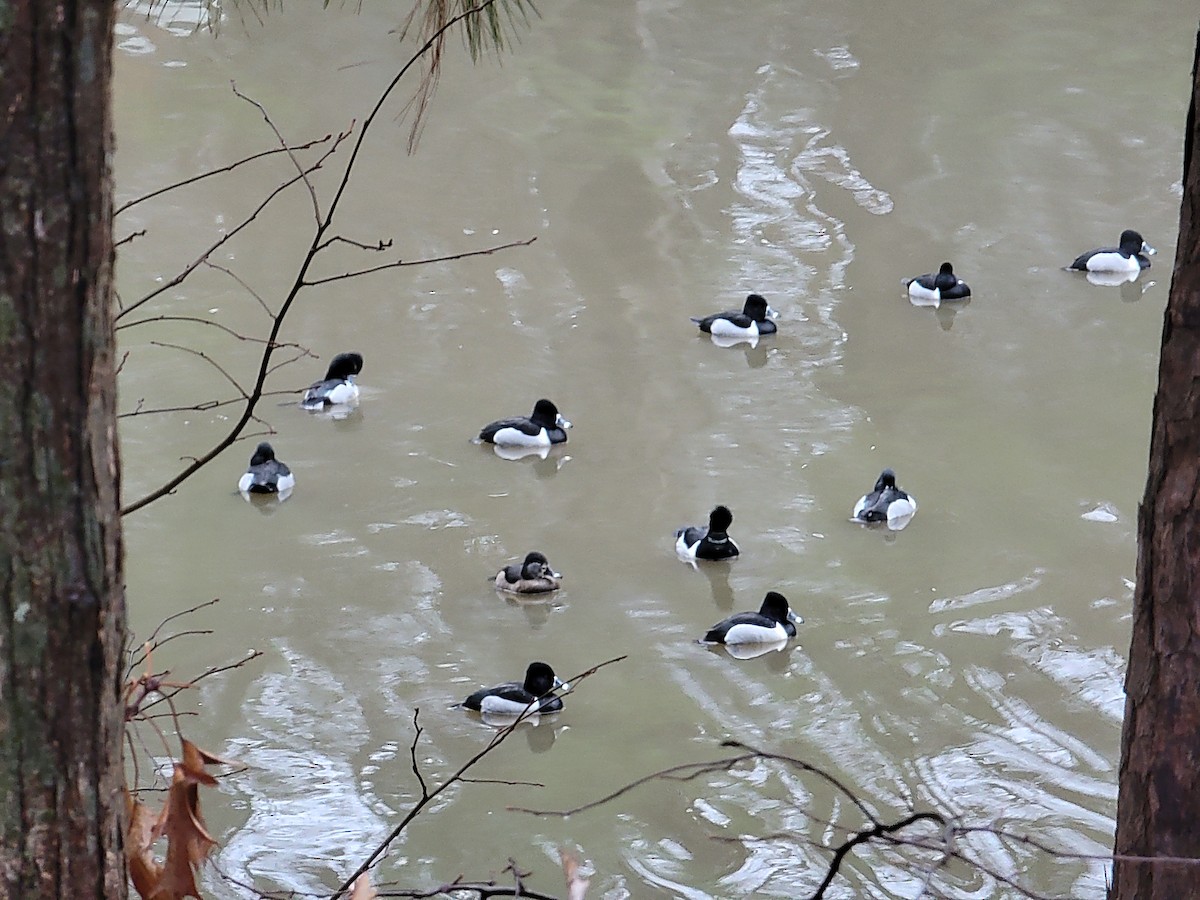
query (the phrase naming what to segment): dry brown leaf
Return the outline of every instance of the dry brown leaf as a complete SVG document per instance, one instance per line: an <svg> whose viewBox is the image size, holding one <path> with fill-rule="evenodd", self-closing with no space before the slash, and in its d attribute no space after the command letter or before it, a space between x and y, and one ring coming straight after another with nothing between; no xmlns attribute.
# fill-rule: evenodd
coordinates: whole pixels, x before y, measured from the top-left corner
<svg viewBox="0 0 1200 900"><path fill-rule="evenodd" d="M584 900L591 879L581 876L578 871L579 864L576 858L570 851L560 849L560 856L566 880L568 900Z"/></svg>
<svg viewBox="0 0 1200 900"><path fill-rule="evenodd" d="M234 767L244 765L236 760L227 760L199 747L194 747L202 760L207 765L224 765Z"/></svg>
<svg viewBox="0 0 1200 900"><path fill-rule="evenodd" d="M367 873L362 873L355 881L351 892L349 896L349 900L376 900L378 895L375 889L371 884Z"/></svg>
<svg viewBox="0 0 1200 900"><path fill-rule="evenodd" d="M182 739L183 759L177 766L181 765L190 779L207 786L215 786L218 782L212 775L208 774L204 767L206 762L211 759L218 759L208 754L186 739Z"/></svg>
<svg viewBox="0 0 1200 900"><path fill-rule="evenodd" d="M138 893L144 898L149 898L156 889L162 872L162 865L155 859L152 848L157 837L156 832L157 817L148 806L135 799L126 788L125 793L128 827L125 838L125 851L130 877Z"/></svg>
<svg viewBox="0 0 1200 900"><path fill-rule="evenodd" d="M155 900L174 900L185 897L200 897L195 881L195 872L216 843L207 831L199 806L199 780L183 763L176 763L167 803L155 827L155 833L166 835L168 842L167 856L159 882L149 896ZM187 753L185 740L185 759Z"/></svg>

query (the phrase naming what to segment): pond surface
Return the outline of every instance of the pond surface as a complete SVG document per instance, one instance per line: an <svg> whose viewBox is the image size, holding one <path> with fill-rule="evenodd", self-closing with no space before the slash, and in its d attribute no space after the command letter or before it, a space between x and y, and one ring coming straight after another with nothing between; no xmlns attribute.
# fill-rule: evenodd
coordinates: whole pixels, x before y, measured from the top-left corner
<svg viewBox="0 0 1200 900"><path fill-rule="evenodd" d="M1184 5L1050 4L920 4L644 1L546 4L511 55L473 67L455 40L415 156L406 154L405 87L372 126L335 225L357 243L394 242L383 254L337 245L315 271L323 277L384 262L452 256L537 237L529 247L326 283L300 292L280 337L318 354L271 373L268 389L295 391L317 378L337 351L362 352L361 404L346 418L310 415L274 396L258 412L298 483L286 504L245 504L233 490L259 437L240 442L171 495L125 518L129 603L136 633L216 596L220 602L174 624L213 633L171 641L153 660L181 677L259 650L263 657L202 685L185 732L199 744L248 766L203 799L219 847L204 882L212 897L249 896L248 888L327 892L362 861L420 795L410 756L417 707L423 732L414 756L434 786L489 741L492 730L449 704L545 659L563 678L624 655L578 687L561 715L521 729L472 774L505 782L454 786L396 842L375 878L415 888L499 874L510 857L534 872L531 887L561 894L558 848L572 849L594 875L589 898L801 896L817 889L834 845L865 819L815 777L768 762L690 781L651 784L568 820L508 813L506 806L570 809L666 766L721 757L726 738L802 759L836 777L887 822L928 808L1084 855L1111 849L1136 539L1161 325L1177 234L1182 142L1195 21ZM402 9L309 11L296 2L258 22L249 3L213 36L190 31L190 7L122 16L117 70L117 203L274 146L261 114L229 87L258 100L293 144L357 127L412 49L396 40ZM262 337L279 307L313 236L312 198L293 189L211 257L214 263L123 319L196 315ZM119 288L127 305L168 280L247 216L293 170L279 155L130 208L116 233L147 232L120 251ZM252 384L260 346L192 322L162 321L123 329L122 410L183 406L236 393L200 349L242 384ZM1017 889L958 862L932 872L935 856L875 847L848 859L829 897L1013 897ZM155 488L228 429L233 406L123 419L124 501ZM1101 897L1106 869L979 833L960 838L961 851L1028 889L1053 897ZM805 620L787 649L744 661L693 642L720 617L757 607L768 589L782 591ZM545 395L575 424L568 443L544 459L505 460L469 441L488 420L526 413ZM1100 287L1060 267L1131 227L1160 251L1137 282ZM754 290L781 312L778 335L727 349L713 345L687 318L737 306ZM730 505L740 559L694 569L674 557L673 531ZM848 521L852 506L887 465L921 505L904 531L866 530ZM565 574L563 589L541 603L499 597L488 578L534 548ZM946 261L974 288L970 304L933 310L910 304L900 282ZM345 146L313 179L323 209L349 156Z"/></svg>

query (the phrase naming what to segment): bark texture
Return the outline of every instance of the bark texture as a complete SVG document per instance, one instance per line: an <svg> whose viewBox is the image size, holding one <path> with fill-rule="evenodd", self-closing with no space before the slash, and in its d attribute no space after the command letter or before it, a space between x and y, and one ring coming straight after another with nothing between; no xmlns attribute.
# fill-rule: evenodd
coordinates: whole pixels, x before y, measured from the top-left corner
<svg viewBox="0 0 1200 900"><path fill-rule="evenodd" d="M121 663L125 631L115 427L110 158L112 148L110 106L113 0L0 0L0 684L0 898L121 898L127 891L122 843Z"/></svg>
<svg viewBox="0 0 1200 900"><path fill-rule="evenodd" d="M1183 190L1177 251L1163 330L1158 387L1155 399L1147 487L1139 513L1139 544L1133 628L1127 676L1115 853L1150 857L1186 857L1197 863L1116 861L1111 900L1176 900L1200 896L1200 160L1197 156L1197 118L1200 84L1194 63L1191 100L1185 133ZM1196 60L1200 64L1200 33Z"/></svg>

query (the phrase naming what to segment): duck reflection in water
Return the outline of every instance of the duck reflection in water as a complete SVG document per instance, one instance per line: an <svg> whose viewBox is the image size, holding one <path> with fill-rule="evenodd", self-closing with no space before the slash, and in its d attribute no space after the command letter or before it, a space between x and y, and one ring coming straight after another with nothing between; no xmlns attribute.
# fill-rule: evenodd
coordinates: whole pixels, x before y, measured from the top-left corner
<svg viewBox="0 0 1200 900"><path fill-rule="evenodd" d="M571 457L560 445L519 447L492 444L492 448L495 456L508 461L518 461L531 466L539 479L553 477Z"/></svg>
<svg viewBox="0 0 1200 900"><path fill-rule="evenodd" d="M523 612L530 628L535 631L539 630L545 626L555 610L563 608L565 604L558 600L556 594L519 594L504 593L503 595L509 607L519 608Z"/></svg>
<svg viewBox="0 0 1200 900"><path fill-rule="evenodd" d="M728 563L717 562L703 567L703 571L709 582L712 599L718 610L729 610L733 608L734 600L733 590L729 582L730 567Z"/></svg>

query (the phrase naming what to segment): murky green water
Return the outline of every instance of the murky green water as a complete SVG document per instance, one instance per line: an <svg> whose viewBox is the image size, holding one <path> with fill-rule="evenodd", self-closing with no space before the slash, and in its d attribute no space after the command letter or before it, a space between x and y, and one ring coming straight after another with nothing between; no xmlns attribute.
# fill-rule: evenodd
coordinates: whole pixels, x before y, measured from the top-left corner
<svg viewBox="0 0 1200 900"><path fill-rule="evenodd" d="M1157 349L1177 227L1181 143L1195 23L1184 8L1139 11L1111 2L1033 8L761 2L554 3L504 62L471 68L455 46L415 157L394 103L374 127L339 219L339 233L360 242L395 241L383 255L339 247L316 271L324 276L388 260L446 256L537 236L529 248L335 282L302 292L281 336L322 356L275 372L269 386L294 390L317 378L333 353L354 348L366 356L358 412L338 421L268 402L259 410L298 486L283 506L249 507L232 490L258 438L240 444L169 497L127 518L129 602L137 631L213 596L222 601L188 622L213 634L168 644L154 664L184 675L259 648L264 658L206 685L188 736L250 766L205 800L223 873L267 889L332 888L399 820L419 790L410 768L414 707L425 730L416 756L433 783L486 743L491 731L448 705L543 658L565 677L624 653L569 699L561 717L521 731L476 774L544 786L468 785L453 789L398 842L378 876L414 887L500 872L510 856L537 872L533 886L558 891L557 847L573 848L594 871L593 897L798 897L815 889L829 855L816 848L863 822L820 784L776 766L643 789L567 821L519 816L505 806L574 807L662 766L715 757L731 737L825 767L887 819L931 807L1080 853L1105 853L1111 841L1137 503L1143 487ZM292 142L356 126L407 54L388 33L401 13L306 12L295 4L258 25L227 22L219 39L126 14L117 82L119 201L273 145L259 113L231 92L229 81L264 105ZM135 207L119 219L118 234L146 229L120 256L121 297L129 304L196 258L291 173L278 157ZM174 343L214 354L233 378L252 379L258 347L211 328L161 321L123 330L122 408L170 406L230 393L223 375ZM276 308L312 235L312 201L295 191L213 257ZM126 502L154 487L223 433L229 409L123 420ZM788 650L741 662L691 642L730 610L755 608L769 589L783 591L806 620ZM964 851L1043 895L1100 896L1102 865L1054 859L981 835L962 839ZM268 315L227 273L204 267L143 310L152 315L206 315L240 332L266 333ZM522 413L548 395L577 426L548 460L504 461L468 440L489 419ZM1160 252L1138 283L1107 289L1059 270L1083 249L1113 242L1123 227L1137 227ZM929 860L877 849L852 860L831 897L912 897L920 895ZM697 334L687 317L735 305L754 289L782 313L778 337L723 350ZM694 571L673 557L672 531L728 503L743 555L731 565ZM903 533L863 531L846 519L884 465L920 500L920 513ZM498 567L537 547L566 575L565 588L546 603L506 602L486 582ZM959 311L914 308L899 283L946 260L975 288ZM933 879L943 896L1010 897L1014 889L955 863ZM314 181L327 204L343 152ZM246 893L210 871L213 896ZM774 834L766 843L715 840Z"/></svg>

